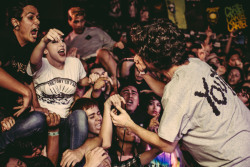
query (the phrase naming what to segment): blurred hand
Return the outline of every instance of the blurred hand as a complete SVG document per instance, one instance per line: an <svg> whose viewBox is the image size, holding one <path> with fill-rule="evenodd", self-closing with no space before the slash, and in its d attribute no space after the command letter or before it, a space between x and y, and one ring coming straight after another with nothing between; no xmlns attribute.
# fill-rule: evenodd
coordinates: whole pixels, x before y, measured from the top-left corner
<svg viewBox="0 0 250 167"><path fill-rule="evenodd" d="M158 132L159 124L158 117L159 119L159 114L157 115L150 120L150 125L149 123L148 130L149 130L156 133Z"/></svg>
<svg viewBox="0 0 250 167"><path fill-rule="evenodd" d="M23 95L22 100L22 104L21 106L13 107L14 110L20 109L15 113L13 115L17 117L21 115L24 111L28 109L30 112L30 108L32 107L30 107L32 99L32 94L30 90L28 89L27 93L28 92L26 95Z"/></svg>
<svg viewBox="0 0 250 167"><path fill-rule="evenodd" d="M109 77L101 77L97 79L94 85L94 90L98 90L104 87L108 82L112 85L113 85L113 82L111 78Z"/></svg>
<svg viewBox="0 0 250 167"><path fill-rule="evenodd" d="M60 115L59 115L55 113L49 113L46 118L46 121L49 128L53 128L59 125L60 123Z"/></svg>
<svg viewBox="0 0 250 167"><path fill-rule="evenodd" d="M98 167L106 158L107 160L109 156L108 155L106 151L101 147L96 147L96 148L86 153L86 163L84 167Z"/></svg>
<svg viewBox="0 0 250 167"><path fill-rule="evenodd" d="M120 40L119 42L115 43L115 47L117 47L121 49L124 49L124 45Z"/></svg>
<svg viewBox="0 0 250 167"><path fill-rule="evenodd" d="M140 56L136 55L135 54L134 60L136 67L140 73L144 72L146 70L146 66Z"/></svg>
<svg viewBox="0 0 250 167"><path fill-rule="evenodd" d="M216 71L219 76L220 76L226 73L226 67L221 65L217 68L217 70Z"/></svg>
<svg viewBox="0 0 250 167"><path fill-rule="evenodd" d="M117 110L121 111L120 112L120 113L121 114L117 115L113 112L109 113L111 114L111 118L113 123L115 126L124 127L128 127L129 123L133 123L133 122L130 117L128 113L123 109L122 110L121 106L116 106Z"/></svg>
<svg viewBox="0 0 250 167"><path fill-rule="evenodd" d="M74 167L76 163L80 162L83 158L84 154L81 151L77 149L73 150L68 149L63 153L62 158L60 165L63 167Z"/></svg>
<svg viewBox="0 0 250 167"><path fill-rule="evenodd" d="M104 106L110 108L111 108L112 104L113 105L117 108L117 107L121 107L121 103L127 104L126 103L126 102L124 98L118 94L115 94L111 96L105 101Z"/></svg>
<svg viewBox="0 0 250 167"><path fill-rule="evenodd" d="M51 41L60 41L62 36L64 35L60 30L53 28L54 29L50 29L46 35L42 38L43 42L47 43L46 44L50 42Z"/></svg>
<svg viewBox="0 0 250 167"><path fill-rule="evenodd" d="M92 72L89 76L89 81L87 81L91 84L94 84L99 77L100 79L100 75L93 73Z"/></svg>
<svg viewBox="0 0 250 167"><path fill-rule="evenodd" d="M5 130L9 130L14 126L15 122L15 119L12 117L6 117L8 118L4 118L1 122L1 128L2 132L7 131Z"/></svg>

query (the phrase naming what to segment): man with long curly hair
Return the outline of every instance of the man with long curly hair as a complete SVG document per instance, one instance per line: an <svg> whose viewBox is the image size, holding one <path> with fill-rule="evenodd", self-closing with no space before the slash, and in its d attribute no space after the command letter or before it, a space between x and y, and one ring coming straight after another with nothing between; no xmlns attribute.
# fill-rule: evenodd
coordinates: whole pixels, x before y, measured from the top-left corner
<svg viewBox="0 0 250 167"><path fill-rule="evenodd" d="M122 113L118 115L111 112L113 123L117 126L129 128L144 141L166 152L172 152L176 147L180 140L185 148L193 157L196 162L202 166L248 166L250 163L250 147L249 143L250 135L250 114L249 110L240 100L230 86L227 85L209 65L197 58L187 58L185 51L185 40L182 32L171 21L164 19L156 19L146 25L139 25L133 26L131 31L132 41L138 46L138 55L134 58L137 68L141 71L147 70L162 74L169 81L165 87L162 99L162 103L164 110L163 115L160 122L158 134L146 130L135 124L121 107L115 106Z"/></svg>

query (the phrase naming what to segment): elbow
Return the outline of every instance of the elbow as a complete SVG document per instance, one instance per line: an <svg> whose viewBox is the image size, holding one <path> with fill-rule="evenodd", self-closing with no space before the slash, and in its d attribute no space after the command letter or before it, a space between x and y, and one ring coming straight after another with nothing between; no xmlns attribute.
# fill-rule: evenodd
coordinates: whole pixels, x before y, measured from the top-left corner
<svg viewBox="0 0 250 167"><path fill-rule="evenodd" d="M108 149L112 146L111 145L110 143L104 143L103 141L102 146L102 148L104 149Z"/></svg>

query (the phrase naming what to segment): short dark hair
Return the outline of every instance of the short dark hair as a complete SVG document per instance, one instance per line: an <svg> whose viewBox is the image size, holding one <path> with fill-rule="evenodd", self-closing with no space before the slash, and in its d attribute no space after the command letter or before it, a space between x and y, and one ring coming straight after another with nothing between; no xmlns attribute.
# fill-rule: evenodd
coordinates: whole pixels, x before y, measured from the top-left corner
<svg viewBox="0 0 250 167"><path fill-rule="evenodd" d="M84 110L82 109L86 110L95 106L98 106L98 102L96 100L88 98L80 98L79 100L78 98L72 108L72 111L79 109Z"/></svg>
<svg viewBox="0 0 250 167"><path fill-rule="evenodd" d="M188 57L185 53L185 49L186 45L185 38L184 34L181 31L173 22L167 19L163 18L159 18L157 19L153 19L146 25L134 24L131 28L131 39L134 44L137 45L137 51L140 57L144 60L152 64L160 70L165 69L165 70L169 69L174 65L181 65L186 61Z"/></svg>
<svg viewBox="0 0 250 167"><path fill-rule="evenodd" d="M23 12L23 8L29 5L31 5L37 8L38 9L36 1L32 0L34 1L28 0L14 0L9 4L8 11L8 16L7 14L8 20L8 26L12 27L13 28L14 28L11 22L11 19L14 18L20 21L22 20L22 17L21 16Z"/></svg>
<svg viewBox="0 0 250 167"><path fill-rule="evenodd" d="M125 78L126 79L121 78L119 79L120 85L118 89L118 93L120 94L122 90L126 87L131 86L135 87L137 90L139 95L139 90L137 85L133 83L131 83L131 81ZM133 75L132 73L131 75Z"/></svg>

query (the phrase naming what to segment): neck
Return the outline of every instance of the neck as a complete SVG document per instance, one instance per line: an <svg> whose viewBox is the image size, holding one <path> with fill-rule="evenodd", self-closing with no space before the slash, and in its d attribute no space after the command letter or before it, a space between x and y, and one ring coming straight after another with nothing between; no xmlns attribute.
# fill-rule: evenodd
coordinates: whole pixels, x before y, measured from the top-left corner
<svg viewBox="0 0 250 167"><path fill-rule="evenodd" d="M173 65L170 69L166 70L163 70L162 72L164 76L171 80L176 70L180 67L184 65L190 64L189 63L189 61L186 61L184 64L180 65L176 66L178 65Z"/></svg>
<svg viewBox="0 0 250 167"><path fill-rule="evenodd" d="M51 57L47 55L48 56L46 56L50 64L54 67L60 70L63 70L65 63L66 62L61 63L61 62L54 61Z"/></svg>
<svg viewBox="0 0 250 167"><path fill-rule="evenodd" d="M20 35L19 31L18 31L14 29L13 31L21 47L24 47L28 42L23 40L21 35Z"/></svg>
<svg viewBox="0 0 250 167"><path fill-rule="evenodd" d="M132 151L133 147L133 142L126 142L125 140L123 144L123 142L119 140L119 143L118 144L121 149L123 146L123 155L126 155L124 156L129 155L133 155L133 149Z"/></svg>
<svg viewBox="0 0 250 167"><path fill-rule="evenodd" d="M88 133L88 138L93 138L98 136L99 135L89 132Z"/></svg>

